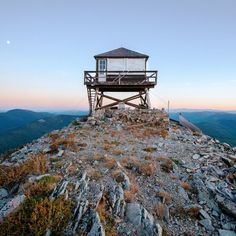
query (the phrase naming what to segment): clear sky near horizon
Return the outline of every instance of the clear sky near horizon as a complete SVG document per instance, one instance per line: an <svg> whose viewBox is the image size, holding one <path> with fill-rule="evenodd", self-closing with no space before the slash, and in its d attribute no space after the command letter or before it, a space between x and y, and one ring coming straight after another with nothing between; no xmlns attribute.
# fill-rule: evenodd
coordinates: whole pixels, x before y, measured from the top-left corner
<svg viewBox="0 0 236 236"><path fill-rule="evenodd" d="M236 110L236 0L230 0L109 0L18 0L0 0L0 109L22 108L40 110L88 109L86 88L83 84L83 70L95 70L95 60L93 56L116 48L123 47L149 55L148 69L157 69L159 73L158 84L155 89L151 90L151 102L154 107L166 107L168 99L172 108L190 108Z"/></svg>

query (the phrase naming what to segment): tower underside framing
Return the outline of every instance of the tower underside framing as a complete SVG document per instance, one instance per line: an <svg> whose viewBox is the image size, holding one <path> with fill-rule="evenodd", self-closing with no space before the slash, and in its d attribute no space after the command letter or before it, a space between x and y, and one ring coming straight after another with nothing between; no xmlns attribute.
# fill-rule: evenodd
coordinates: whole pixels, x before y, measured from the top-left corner
<svg viewBox="0 0 236 236"><path fill-rule="evenodd" d="M122 99L117 98L110 95L105 94L105 91L101 90L98 88L87 87L88 94L88 98L90 111L90 114L94 112L96 110L108 108L116 106L121 103L122 103L131 107L137 108L141 108L146 109L151 108L150 100L149 95L149 89L146 88L135 92L137 94L126 98ZM104 98L110 100L110 103L109 103L105 105L103 104ZM133 101L139 99L140 99L140 104L138 105L133 102ZM130 92L132 91L127 91Z"/></svg>
<svg viewBox="0 0 236 236"><path fill-rule="evenodd" d="M111 71L105 72L106 77L106 81L99 81L99 71L85 71L84 76L84 83L87 87L88 98L89 104L90 114L97 110L102 109L113 107L118 105L122 103L130 107L147 109L151 107L150 103L149 92L149 88L154 88L157 82L157 71ZM112 92L116 92L129 93L131 92L135 94L129 97L123 99L117 98L111 95ZM104 105L104 99L105 99L111 102ZM133 101L136 100L139 99L140 103L137 104Z"/></svg>

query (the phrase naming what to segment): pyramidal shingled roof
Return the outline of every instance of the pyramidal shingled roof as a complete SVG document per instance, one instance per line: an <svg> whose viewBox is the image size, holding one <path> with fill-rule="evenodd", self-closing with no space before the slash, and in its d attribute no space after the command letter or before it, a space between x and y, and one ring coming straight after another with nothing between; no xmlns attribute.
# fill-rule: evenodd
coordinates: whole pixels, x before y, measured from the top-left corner
<svg viewBox="0 0 236 236"><path fill-rule="evenodd" d="M101 54L95 55L95 59L100 58L147 58L150 56L143 54L139 53L125 48L121 47Z"/></svg>

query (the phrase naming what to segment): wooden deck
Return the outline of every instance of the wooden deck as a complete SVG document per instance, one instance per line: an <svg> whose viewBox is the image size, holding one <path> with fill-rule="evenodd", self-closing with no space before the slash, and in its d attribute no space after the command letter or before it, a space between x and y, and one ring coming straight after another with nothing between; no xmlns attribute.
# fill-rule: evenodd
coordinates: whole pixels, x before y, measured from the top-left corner
<svg viewBox="0 0 236 236"><path fill-rule="evenodd" d="M98 87L105 90L107 89L110 91L126 91L131 89L131 91L133 86L134 90L135 91L143 87L146 88L152 88L156 85L157 81L157 71L107 71L103 72L99 71L85 71L84 74L84 84L88 86ZM101 72L103 77L101 80Z"/></svg>

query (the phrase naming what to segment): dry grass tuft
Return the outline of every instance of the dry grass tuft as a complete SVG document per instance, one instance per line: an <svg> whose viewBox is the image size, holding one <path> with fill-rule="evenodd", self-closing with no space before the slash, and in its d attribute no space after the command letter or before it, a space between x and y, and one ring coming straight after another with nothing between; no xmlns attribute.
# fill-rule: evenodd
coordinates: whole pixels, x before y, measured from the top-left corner
<svg viewBox="0 0 236 236"><path fill-rule="evenodd" d="M147 161L154 161L154 157L153 156L149 154L150 155L148 155L143 158Z"/></svg>
<svg viewBox="0 0 236 236"><path fill-rule="evenodd" d="M170 193L164 191L162 192L158 192L157 195L158 197L162 198L163 203L170 204L172 201L172 195L171 197Z"/></svg>
<svg viewBox="0 0 236 236"><path fill-rule="evenodd" d="M124 154L124 151L119 149L115 149L117 150L113 150L112 153L114 155L120 155Z"/></svg>
<svg viewBox="0 0 236 236"><path fill-rule="evenodd" d="M160 156L155 159L158 161L165 161L169 159L170 158L168 158L164 156Z"/></svg>
<svg viewBox="0 0 236 236"><path fill-rule="evenodd" d="M162 161L161 165L159 166L161 166L161 170L165 172L170 173L173 169L173 161L169 159L164 159L166 160Z"/></svg>
<svg viewBox="0 0 236 236"><path fill-rule="evenodd" d="M77 135L75 133L71 133L67 135L68 140L69 139L73 139L76 138Z"/></svg>
<svg viewBox="0 0 236 236"><path fill-rule="evenodd" d="M59 134L55 133L52 133L48 134L48 137L51 138L52 142L56 142L54 141L59 138Z"/></svg>
<svg viewBox="0 0 236 236"><path fill-rule="evenodd" d="M117 131L116 130L112 130L110 131L111 137L113 137L117 136Z"/></svg>
<svg viewBox="0 0 236 236"><path fill-rule="evenodd" d="M191 189L191 185L189 183L185 182L181 182L182 189L183 188L186 190L190 190Z"/></svg>
<svg viewBox="0 0 236 236"><path fill-rule="evenodd" d="M124 193L124 197L125 201L129 203L134 202L135 198L135 194L128 190L125 190Z"/></svg>
<svg viewBox="0 0 236 236"><path fill-rule="evenodd" d="M127 169L129 169L135 171L140 174L147 175L145 176L150 176L154 174L155 174L156 168L156 163L152 161L140 160L135 159L131 157L129 158L125 157L127 158L123 158L121 162L123 166Z"/></svg>
<svg viewBox="0 0 236 236"><path fill-rule="evenodd" d="M160 136L164 138L166 138L168 135L168 130L166 129L162 129L160 133Z"/></svg>
<svg viewBox="0 0 236 236"><path fill-rule="evenodd" d="M116 146L120 145L120 141L116 140L114 140L109 143Z"/></svg>
<svg viewBox="0 0 236 236"><path fill-rule="evenodd" d="M171 215L176 216L183 218L189 218L189 217L193 218L197 218L199 215L200 208L197 206L192 206L192 207L187 209L181 205L177 205L175 209L173 211L172 209Z"/></svg>
<svg viewBox="0 0 236 236"><path fill-rule="evenodd" d="M80 150L83 148L87 147L87 144L85 143L77 143L77 146L80 147Z"/></svg>
<svg viewBox="0 0 236 236"><path fill-rule="evenodd" d="M113 168L117 167L117 163L116 160L115 160L112 158L107 156L106 155L103 159L105 167L109 169L113 169Z"/></svg>
<svg viewBox="0 0 236 236"><path fill-rule="evenodd" d="M95 154L94 155L92 159L95 160L99 161L103 160L103 156L97 153Z"/></svg>
<svg viewBox="0 0 236 236"><path fill-rule="evenodd" d="M154 147L149 147L142 149L147 152L150 152L151 153L156 151L158 149Z"/></svg>
<svg viewBox="0 0 236 236"><path fill-rule="evenodd" d="M61 178L60 176L46 176L44 177L38 181L37 182L29 183L24 184L24 194L29 197L33 196L42 197L46 197L54 188L56 184Z"/></svg>
<svg viewBox="0 0 236 236"><path fill-rule="evenodd" d="M165 186L165 182L161 180L157 180L157 184L161 185L160 186L160 187L164 187Z"/></svg>
<svg viewBox="0 0 236 236"><path fill-rule="evenodd" d="M141 132L143 133L138 133L137 137L138 136L144 138L149 138L155 136L160 136L164 138L166 138L168 136L168 132L166 128L162 127L154 128L153 126L152 128L148 127L150 128L146 128Z"/></svg>
<svg viewBox="0 0 236 236"><path fill-rule="evenodd" d="M134 183L132 183L130 187L130 190L125 190L124 193L124 198L126 202L131 203L129 202L134 202L136 198L136 194L138 193L139 189L138 185Z"/></svg>
<svg viewBox="0 0 236 236"><path fill-rule="evenodd" d="M105 151L109 151L112 147L113 146L109 143L105 143L103 146L103 148Z"/></svg>
<svg viewBox="0 0 236 236"><path fill-rule="evenodd" d="M66 137L68 138L60 137L56 134L55 133L52 137L52 135L50 136L52 140L50 147L51 150L50 153L57 153L59 148L62 147L66 149L73 150L71 151L76 151L78 150L78 146L76 144L74 140L74 138ZM73 136L72 134L69 135Z"/></svg>
<svg viewBox="0 0 236 236"><path fill-rule="evenodd" d="M92 169L88 172L88 176L93 180L98 180L102 178L103 176L103 174L100 170Z"/></svg>
<svg viewBox="0 0 236 236"><path fill-rule="evenodd" d="M159 203L154 206L154 207L156 215L160 220L164 220L163 219L166 213L166 208L165 204L161 203Z"/></svg>
<svg viewBox="0 0 236 236"><path fill-rule="evenodd" d="M96 209L99 215L100 219L105 231L106 235L113 236L117 236L117 233L115 227L115 223L114 219L113 219L108 211L108 207L107 206L105 197L103 195L103 197L100 201Z"/></svg>
<svg viewBox="0 0 236 236"><path fill-rule="evenodd" d="M172 174L171 179L176 180L180 179L176 176L174 175L173 175Z"/></svg>
<svg viewBox="0 0 236 236"><path fill-rule="evenodd" d="M133 136L137 139L141 140L145 138L144 134L142 133L144 132L139 131L141 130L136 129L132 131Z"/></svg>
<svg viewBox="0 0 236 236"><path fill-rule="evenodd" d="M66 170L69 175L69 176L73 176L74 175L78 172L78 168L76 164L74 163L70 165L66 168Z"/></svg>
<svg viewBox="0 0 236 236"><path fill-rule="evenodd" d="M138 193L139 189L138 185L133 182L130 187L130 192L134 194Z"/></svg>
<svg viewBox="0 0 236 236"><path fill-rule="evenodd" d="M123 179L121 175L122 171L118 170L116 170L112 172L112 176L118 183L123 181Z"/></svg>
<svg viewBox="0 0 236 236"><path fill-rule="evenodd" d="M126 173L129 178L130 183L130 187L129 190L125 190L124 193L124 197L126 202L133 202L135 199L137 192L138 194L139 189L138 185L136 183L134 175L133 175L130 173ZM116 179L117 182L119 182L123 180L119 179L120 177L121 170L117 170L112 173L113 178Z"/></svg>
<svg viewBox="0 0 236 236"><path fill-rule="evenodd" d="M189 216L195 218L199 216L199 214L200 208L196 207L191 207L193 208L190 208L184 211L189 215Z"/></svg>
<svg viewBox="0 0 236 236"><path fill-rule="evenodd" d="M151 162L144 162L146 163L141 163L139 167L139 171L143 174L147 176L149 176L154 175L156 170L156 166L155 163Z"/></svg>
<svg viewBox="0 0 236 236"><path fill-rule="evenodd" d="M5 165L0 165L0 187L5 186L12 183L21 181L31 174L37 175L40 174L44 174L47 170L47 164L45 155L41 154L37 154L39 155L33 155L26 160L26 161L19 165L13 167L3 166Z"/></svg>

